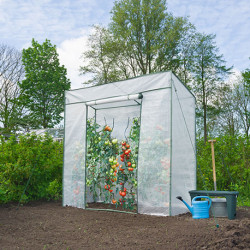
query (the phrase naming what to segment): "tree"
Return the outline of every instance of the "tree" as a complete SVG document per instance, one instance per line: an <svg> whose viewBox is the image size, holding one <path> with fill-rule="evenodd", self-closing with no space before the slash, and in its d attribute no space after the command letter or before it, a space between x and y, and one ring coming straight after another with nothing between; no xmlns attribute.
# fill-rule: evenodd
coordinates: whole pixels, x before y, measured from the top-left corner
<svg viewBox="0 0 250 250"><path fill-rule="evenodd" d="M193 84L192 88L196 96L197 102L197 118L202 120L203 124L204 141L207 142L208 130L208 119L218 114L218 110L215 104L216 100L216 96L220 91L223 87L224 84L223 81L230 72L231 68L226 68L225 63L223 59L223 55L219 55L219 50L214 41L216 35L208 35L197 33L196 37L196 41L193 46L193 62L191 67L191 71L194 78Z"/></svg>
<svg viewBox="0 0 250 250"><path fill-rule="evenodd" d="M193 56L194 46L193 46L196 40L196 36L197 32L195 27L190 23L186 23L188 24L184 26L182 30L182 34L179 42L178 49L178 66L175 71L175 72L180 79L187 87L191 88L191 84L193 80L191 72L192 72L192 66L194 61Z"/></svg>
<svg viewBox="0 0 250 250"><path fill-rule="evenodd" d="M107 28L95 27L95 32L89 39L90 45L90 49L83 55L88 64L80 69L83 74L88 73L93 73L93 78L87 83L100 84L106 83L112 81L120 80L158 71L171 70L177 71L180 60L178 56L180 48L180 42L183 41L182 36L183 31L190 27L188 20L180 17L175 18L172 14L168 13L165 0L120 0L115 2L114 6L111 12L111 22Z"/></svg>
<svg viewBox="0 0 250 250"><path fill-rule="evenodd" d="M24 117L24 121L32 128L49 128L59 123L62 118L60 114L64 111L64 91L70 89L70 82L66 76L67 72L64 66L60 66L55 44L53 46L50 41L46 39L44 43L40 44L32 38L32 46L23 50L23 63L25 67L25 79L19 84L22 94L21 102L28 111L28 115Z"/></svg>
<svg viewBox="0 0 250 250"><path fill-rule="evenodd" d="M0 121L4 127L1 130L2 133L6 133L8 134L18 129L18 122L22 114L22 106L20 106L18 100L20 93L19 86L18 88L18 83L23 79L24 75L24 68L22 64L22 56L21 52L17 51L17 50L6 45L0 45Z"/></svg>
<svg viewBox="0 0 250 250"><path fill-rule="evenodd" d="M242 75L245 87L247 92L246 92L249 98L250 96L250 69L246 69L243 73L242 71Z"/></svg>
<svg viewBox="0 0 250 250"><path fill-rule="evenodd" d="M124 49L129 49L131 53L131 58L135 59L136 66L140 68L141 74L146 74L154 71L154 65L158 50L159 50L162 44L164 35L163 33L165 28L168 15L166 11L166 0L122 0L120 1L116 1L111 12L112 18L111 16L112 21L110 24L110 28L115 37L119 37L124 43L125 47Z"/></svg>
<svg viewBox="0 0 250 250"><path fill-rule="evenodd" d="M246 136L248 137L249 136L250 122L250 70L246 69L242 74L242 80L239 84L235 86L235 96L234 100L236 104L236 109L235 109L241 121L242 127Z"/></svg>
<svg viewBox="0 0 250 250"><path fill-rule="evenodd" d="M213 129L217 131L213 133L214 136L223 135L228 135L233 137L238 135L240 131L241 125L241 123L236 111L237 107L237 105L235 101L235 87L233 87L229 85L228 85L223 88L221 88L218 100L216 104L218 108L218 115L213 118L215 124Z"/></svg>
<svg viewBox="0 0 250 250"><path fill-rule="evenodd" d="M107 83L126 78L121 70L117 66L119 63L119 59L121 56L119 51L121 47L118 43L118 41L114 41L113 37L109 30L103 27L97 26L93 26L94 32L89 38L89 43L90 49L83 54L84 58L88 58L88 64L80 67L81 74L86 74L90 73L93 74L93 78L85 83L94 83L97 85L105 84Z"/></svg>

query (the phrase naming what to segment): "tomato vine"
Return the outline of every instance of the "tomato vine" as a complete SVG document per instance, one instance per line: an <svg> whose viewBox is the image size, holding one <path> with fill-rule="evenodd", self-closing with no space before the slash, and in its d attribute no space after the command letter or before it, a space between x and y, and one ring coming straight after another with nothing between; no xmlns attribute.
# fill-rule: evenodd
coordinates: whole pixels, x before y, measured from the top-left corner
<svg viewBox="0 0 250 250"><path fill-rule="evenodd" d="M138 154L139 132L140 126L138 118L134 118L130 131L129 136L126 140L120 141L112 136L113 129L110 126L106 125L102 127L93 120L95 119L88 119L87 124L87 139L86 184L89 188L90 192L93 196L94 203L103 199L103 203L112 203L116 205L116 207L121 206L124 208L134 209L134 205L136 204L137 188L137 160Z"/></svg>

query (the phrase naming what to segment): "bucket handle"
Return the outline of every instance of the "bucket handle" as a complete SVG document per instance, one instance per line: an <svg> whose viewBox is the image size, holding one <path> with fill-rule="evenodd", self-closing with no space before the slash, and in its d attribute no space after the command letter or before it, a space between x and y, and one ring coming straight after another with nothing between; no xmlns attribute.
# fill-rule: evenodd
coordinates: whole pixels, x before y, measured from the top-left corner
<svg viewBox="0 0 250 250"><path fill-rule="evenodd" d="M206 196L197 196L193 198L192 201L192 202L196 200L197 199L204 198L209 200L209 209L211 206L212 201L210 197Z"/></svg>

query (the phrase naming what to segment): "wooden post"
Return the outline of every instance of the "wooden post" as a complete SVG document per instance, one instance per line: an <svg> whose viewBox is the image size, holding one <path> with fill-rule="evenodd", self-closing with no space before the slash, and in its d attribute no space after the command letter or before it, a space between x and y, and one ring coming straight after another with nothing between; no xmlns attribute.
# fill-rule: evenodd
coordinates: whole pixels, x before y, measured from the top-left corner
<svg viewBox="0 0 250 250"><path fill-rule="evenodd" d="M216 178L215 163L214 148L214 143L217 141L215 140L210 140L207 142L211 143L211 147L212 159L213 175L214 185L214 190L217 191Z"/></svg>

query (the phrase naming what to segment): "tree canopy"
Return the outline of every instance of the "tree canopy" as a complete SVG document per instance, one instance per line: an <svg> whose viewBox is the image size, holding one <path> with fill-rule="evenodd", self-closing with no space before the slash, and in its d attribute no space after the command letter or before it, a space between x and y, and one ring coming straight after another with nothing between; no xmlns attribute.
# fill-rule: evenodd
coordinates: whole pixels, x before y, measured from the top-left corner
<svg viewBox="0 0 250 250"><path fill-rule="evenodd" d="M186 18L178 17L174 17L171 13L167 12L166 0L121 0L115 2L114 6L111 12L111 22L108 27L94 26L94 32L89 38L90 49L83 55L88 63L80 68L81 74L92 73L93 78L86 83L99 84L130 78L149 73L173 69L177 69L181 67L180 52L184 41L183 36L187 37L192 34L186 30L195 29Z"/></svg>
<svg viewBox="0 0 250 250"><path fill-rule="evenodd" d="M167 9L167 5L165 0L116 0L111 13L111 21L108 27L94 26L94 32L89 38L89 49L84 53L85 65L81 67L80 71L82 74L91 73L93 77L87 82L96 85L112 82L155 72L171 70L179 77L186 86L194 92L197 100L197 105L198 129L204 136L206 142L208 135L208 131L212 131L214 118L218 115L221 110L218 105L219 101L216 95L226 88L224 80L232 68L226 67L226 63L215 42L215 35L211 34L203 34L198 32L193 24L189 22L188 18L179 17L175 17ZM207 129L209 125L212 129Z"/></svg>
<svg viewBox="0 0 250 250"><path fill-rule="evenodd" d="M64 91L70 89L70 82L66 76L67 73L65 67L60 65L55 45L52 45L50 41L46 39L44 43L40 44L32 38L32 46L23 50L23 58L22 58L25 69L25 79L19 84L22 95L20 101L24 106L27 111L27 115L24 116L23 123L32 128L49 128L59 123L62 118L61 115L64 109Z"/></svg>

